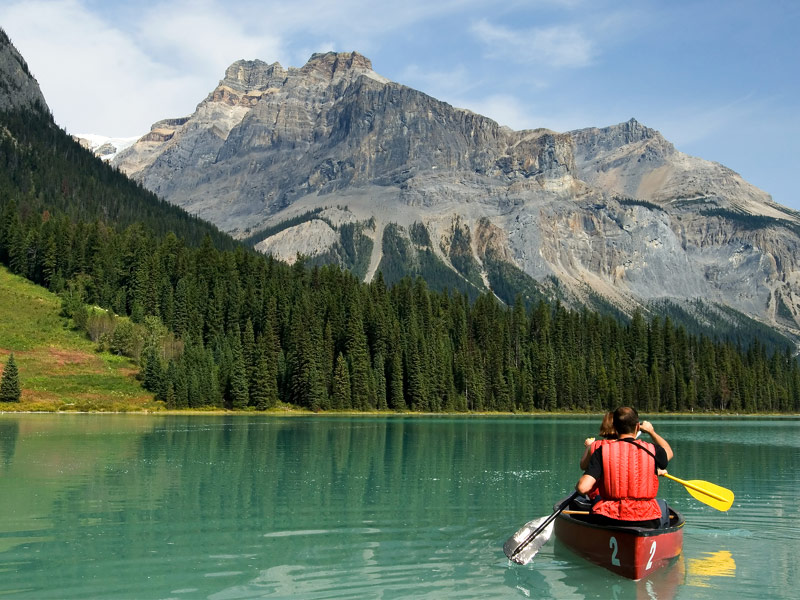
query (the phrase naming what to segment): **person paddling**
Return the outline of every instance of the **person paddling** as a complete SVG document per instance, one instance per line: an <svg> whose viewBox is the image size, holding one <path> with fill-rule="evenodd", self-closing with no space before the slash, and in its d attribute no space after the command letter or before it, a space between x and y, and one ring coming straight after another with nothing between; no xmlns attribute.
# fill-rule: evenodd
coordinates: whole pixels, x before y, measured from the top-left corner
<svg viewBox="0 0 800 600"><path fill-rule="evenodd" d="M580 460L580 468L585 471L588 466L591 455L597 448L611 440L617 439L618 435L613 425L613 412L609 411L604 416L600 426L598 435L602 439L588 438L584 441L585 446L585 450Z"/></svg>
<svg viewBox="0 0 800 600"><path fill-rule="evenodd" d="M618 437L613 425L613 412L608 411L604 416L599 429L599 437L602 439L588 438L584 441L585 446L585 450L580 460L580 468L585 471L588 467L591 456L597 448L614 440ZM586 495L585 499L577 501L583 508L583 504L587 499L590 503L599 499L599 490L596 484Z"/></svg>
<svg viewBox="0 0 800 600"><path fill-rule="evenodd" d="M640 423L637 411L630 407L619 407L613 414L613 425L619 437L599 446L591 455L584 473L575 486L580 494L588 494L596 484L601 498L591 508L592 518L597 522L618 525L656 528L669 522L665 502L656 500L658 489L658 469L665 469L673 456L673 451L667 441L656 433L651 423L646 421ZM655 444L635 439L640 430L650 435Z"/></svg>

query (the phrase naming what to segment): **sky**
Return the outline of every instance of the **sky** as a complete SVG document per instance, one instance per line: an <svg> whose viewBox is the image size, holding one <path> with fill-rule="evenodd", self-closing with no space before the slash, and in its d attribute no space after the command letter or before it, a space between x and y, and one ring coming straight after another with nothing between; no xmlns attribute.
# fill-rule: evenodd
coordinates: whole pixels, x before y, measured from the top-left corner
<svg viewBox="0 0 800 600"><path fill-rule="evenodd" d="M73 134L90 133L116 137L143 136L157 120L188 115L215 88L232 62L251 58L300 68L314 52L355 50L371 59L375 72L451 104L480 113L514 129L545 127L560 132L587 127L604 127L634 118L661 133L681 151L726 165L785 205L800 211L800 198L795 185L800 165L800 3L793 0L425 0L260 0L139 0L0 0L0 24L37 79L57 123Z"/></svg>

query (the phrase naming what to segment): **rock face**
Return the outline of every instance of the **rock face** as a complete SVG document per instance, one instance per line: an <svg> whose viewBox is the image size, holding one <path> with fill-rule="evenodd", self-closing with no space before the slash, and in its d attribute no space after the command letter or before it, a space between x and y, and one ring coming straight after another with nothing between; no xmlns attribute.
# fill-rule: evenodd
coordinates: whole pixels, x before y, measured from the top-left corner
<svg viewBox="0 0 800 600"><path fill-rule="evenodd" d="M48 111L47 106L38 84L29 71L25 61L13 45L4 31L0 28L0 111L19 109L38 109Z"/></svg>
<svg viewBox="0 0 800 600"><path fill-rule="evenodd" d="M323 254L335 246L344 222L368 222L371 253L366 279L385 266L386 231L405 231L409 242L478 287L493 287L489 265L502 261L540 282L556 280L569 297L581 301L592 295L626 310L655 299L691 300L699 298L727 306L794 334L800 322L800 217L724 166L680 153L657 132L633 120L602 129L592 128L563 133L541 129L514 132L481 115L457 108L375 74L370 61L356 52L316 54L300 69L256 61L238 61L229 67L222 81L189 117L157 122L146 136L116 156L113 163L159 195L278 256ZM340 216L316 222L301 215L336 207ZM414 242L413 224L423 224L431 242Z"/></svg>

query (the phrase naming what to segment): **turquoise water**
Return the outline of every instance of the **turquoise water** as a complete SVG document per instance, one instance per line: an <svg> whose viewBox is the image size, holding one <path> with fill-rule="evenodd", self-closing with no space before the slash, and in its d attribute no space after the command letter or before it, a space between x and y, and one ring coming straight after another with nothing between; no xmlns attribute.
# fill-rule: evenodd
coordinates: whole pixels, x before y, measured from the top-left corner
<svg viewBox="0 0 800 600"><path fill-rule="evenodd" d="M654 425L676 451L669 471L678 478L707 480L732 489L737 497L729 513L721 513L693 499L679 483L661 480L661 494L687 516L683 556L670 568L640 582L627 581L577 558L552 539L526 567L512 564L503 556L502 542L526 521L550 513L554 502L569 491L577 479L583 439L597 430L598 418L432 418L80 415L0 415L0 597L29 599L116 598L157 599L324 598L795 598L798 580L800 420L653 418Z"/></svg>

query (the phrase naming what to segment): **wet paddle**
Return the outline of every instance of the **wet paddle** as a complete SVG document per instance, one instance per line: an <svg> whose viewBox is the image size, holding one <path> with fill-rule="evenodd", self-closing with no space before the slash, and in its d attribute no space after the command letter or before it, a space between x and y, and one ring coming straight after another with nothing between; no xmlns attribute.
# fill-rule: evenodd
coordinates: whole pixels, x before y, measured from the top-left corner
<svg viewBox="0 0 800 600"><path fill-rule="evenodd" d="M696 480L686 481L673 476L663 471L661 475L682 484L693 497L702 502L720 511L725 512L731 507L734 499L734 495L732 491L725 488L706 481Z"/></svg>
<svg viewBox="0 0 800 600"><path fill-rule="evenodd" d="M529 562L551 537L553 529L553 522L558 515L565 510L572 500L578 495L577 490L563 501L551 515L530 521L526 524L504 543L504 552L509 559L523 566Z"/></svg>

